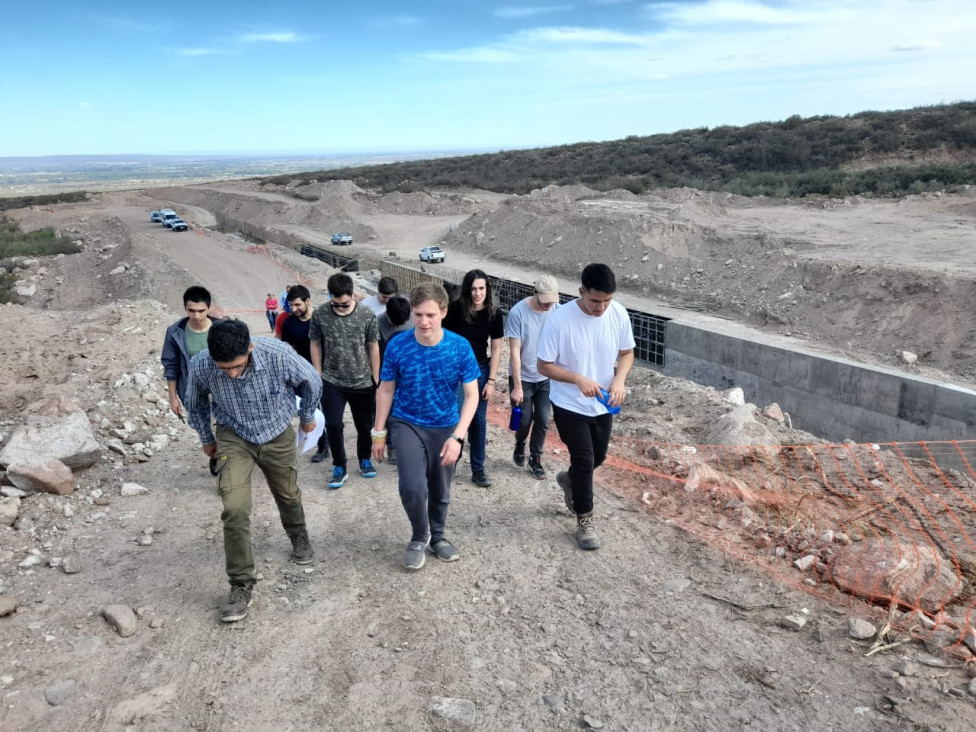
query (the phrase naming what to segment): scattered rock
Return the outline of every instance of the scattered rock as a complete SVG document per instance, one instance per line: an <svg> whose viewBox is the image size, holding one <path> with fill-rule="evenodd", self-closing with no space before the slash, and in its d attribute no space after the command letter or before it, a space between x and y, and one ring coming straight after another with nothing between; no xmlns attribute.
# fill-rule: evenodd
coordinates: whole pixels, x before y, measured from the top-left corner
<svg viewBox="0 0 976 732"><path fill-rule="evenodd" d="M137 628L137 620L135 614L128 606L119 604L114 604L104 607L101 611L102 616L112 625L114 626L121 637L128 637L134 634Z"/></svg>
<svg viewBox="0 0 976 732"><path fill-rule="evenodd" d="M474 726L476 718L476 709L474 704L471 700L440 697L431 697L427 710L435 716L456 722L464 726Z"/></svg>
<svg viewBox="0 0 976 732"><path fill-rule="evenodd" d="M673 592L678 593L683 591L689 587L692 581L683 577L678 579L670 579L661 582L661 587L664 592Z"/></svg>
<svg viewBox="0 0 976 732"><path fill-rule="evenodd" d="M18 564L18 568L29 568L37 565L43 563L43 558L38 554L30 554L23 560Z"/></svg>
<svg viewBox="0 0 976 732"><path fill-rule="evenodd" d="M763 415L778 422L783 422L785 419L784 414L778 404L774 402L763 409Z"/></svg>
<svg viewBox="0 0 976 732"><path fill-rule="evenodd" d="M803 615L792 614L781 617L778 622L780 626L789 630L798 631L802 630L805 626L808 620Z"/></svg>
<svg viewBox="0 0 976 732"><path fill-rule="evenodd" d="M54 457L46 457L42 455L37 455L24 459L20 459L7 465L7 477L17 487L24 490L65 495L71 494L75 489L75 482L72 472L69 467Z"/></svg>
<svg viewBox="0 0 976 732"><path fill-rule="evenodd" d="M584 725L588 728L593 729L601 729L605 726L603 721L597 718L593 717L589 715L584 715L582 720Z"/></svg>
<svg viewBox="0 0 976 732"><path fill-rule="evenodd" d="M158 629L163 627L164 623L163 618L155 617L150 622L150 628L154 629Z"/></svg>
<svg viewBox="0 0 976 732"><path fill-rule="evenodd" d="M725 398L727 402L737 406L742 406L746 403L743 389L740 387L734 387L725 392Z"/></svg>
<svg viewBox="0 0 976 732"><path fill-rule="evenodd" d="M63 559L61 567L66 574L72 574L80 572L82 568L80 561L76 556L68 556Z"/></svg>
<svg viewBox="0 0 976 732"><path fill-rule="evenodd" d="M709 444L720 445L760 445L779 446L780 442L767 428L755 419L755 407L749 403L738 407L720 417L711 425L705 440Z"/></svg>
<svg viewBox="0 0 976 732"><path fill-rule="evenodd" d="M876 634L877 630L874 625L867 621L857 618L850 618L848 622L848 632L850 637L855 639L862 640L870 639Z"/></svg>
<svg viewBox="0 0 976 732"><path fill-rule="evenodd" d="M20 499L13 497L4 497L0 499L0 526L9 526L13 524L18 517L20 504Z"/></svg>
<svg viewBox="0 0 976 732"><path fill-rule="evenodd" d="M73 470L91 466L101 457L101 449L93 435L91 425L86 414L72 400L65 397L48 397L27 406L27 424L16 427L0 455L0 465L7 466L16 462L28 462L40 456L55 458Z"/></svg>
<svg viewBox="0 0 976 732"><path fill-rule="evenodd" d="M0 487L0 495L13 498L23 498L27 496L27 492L18 488L10 486Z"/></svg>
<svg viewBox="0 0 976 732"><path fill-rule="evenodd" d="M14 613L17 607L17 602L11 597L0 595L0 618Z"/></svg>
<svg viewBox="0 0 976 732"><path fill-rule="evenodd" d="M177 690L174 684L154 689L119 703L113 708L108 716L115 723L127 726L131 726L144 719L157 714L168 704L176 698Z"/></svg>
<svg viewBox="0 0 976 732"><path fill-rule="evenodd" d="M801 571L807 571L816 564L819 556L812 554L808 554L793 562L794 566Z"/></svg>
<svg viewBox="0 0 976 732"><path fill-rule="evenodd" d="M47 701L51 706L59 706L76 693L77 689L77 682L73 680L66 680L45 689L44 694Z"/></svg>
<svg viewBox="0 0 976 732"><path fill-rule="evenodd" d="M907 351L901 351L901 357L904 362L910 365L914 364L918 361L918 357L915 353L905 350Z"/></svg>
<svg viewBox="0 0 976 732"><path fill-rule="evenodd" d="M963 585L962 579L955 574L954 565L938 555L931 546L915 546L907 550L892 538L855 543L841 548L830 561L828 567L829 578L841 588L857 596L876 602L883 598L902 601L907 605L914 605L930 612L937 612L960 593Z"/></svg>
<svg viewBox="0 0 976 732"><path fill-rule="evenodd" d="M136 483L130 482L122 484L120 491L121 496L129 497L134 496L144 495L149 493L149 489Z"/></svg>

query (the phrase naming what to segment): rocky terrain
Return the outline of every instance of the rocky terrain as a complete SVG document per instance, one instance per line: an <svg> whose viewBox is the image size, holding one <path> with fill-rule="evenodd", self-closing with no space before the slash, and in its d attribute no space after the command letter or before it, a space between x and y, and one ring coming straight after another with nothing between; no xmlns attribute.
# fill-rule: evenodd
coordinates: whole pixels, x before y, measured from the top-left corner
<svg viewBox="0 0 976 732"><path fill-rule="evenodd" d="M262 478L255 477L253 533L261 575L250 617L234 626L221 626L214 610L225 595L218 500L195 434L168 411L158 354L164 328L180 315L179 293L198 281L214 290L220 310L264 332L263 293L298 279L309 282L318 302L330 268L278 244L258 249L233 234L241 229L281 244L351 230L358 256L396 252L412 262L415 247L440 242L456 261L475 256L524 270L525 281L541 268L572 276L597 251L625 277L627 291L734 315L835 343L868 358L932 369L963 381L970 375L972 328L964 316L971 276L962 234L971 241L973 202L967 195L890 202L825 202L825 208L777 202L737 202L692 190L641 198L560 188L512 198L479 191L373 195L344 182L259 191L253 183L104 195L89 203L13 212L26 228L51 225L81 243L84 252L49 260L0 262L18 275L24 304L0 307L0 728L23 729L970 729L975 704L973 611L974 482L965 474L926 475L924 464L879 457L871 446L826 446L793 428L775 405L744 405L740 390L723 393L638 369L630 380L609 463L598 472L597 524L605 546L582 554L554 480L536 481L513 465L503 392L490 404L489 490L468 482L469 467L461 465L455 481L449 533L463 554L456 565L431 562L417 575L399 569L408 531L390 466L371 481L354 476L339 492L324 489L328 466L301 462L300 476L317 562L306 569L289 563L287 544ZM903 485L935 480L946 497L933 513L963 517L892 582L889 573L866 579L864 563L892 548L872 541L872 519L855 519L861 506L914 505L905 500ZM800 236L860 220L867 239L874 225L897 216L914 216L931 227L941 260L886 242L883 255L857 263L852 242ZM172 202L201 233L174 234L148 223L148 210ZM552 433L544 464L554 473L567 462ZM897 349L913 348L920 366L898 360ZM905 579L940 574L912 590ZM856 493L878 482L871 502Z"/></svg>

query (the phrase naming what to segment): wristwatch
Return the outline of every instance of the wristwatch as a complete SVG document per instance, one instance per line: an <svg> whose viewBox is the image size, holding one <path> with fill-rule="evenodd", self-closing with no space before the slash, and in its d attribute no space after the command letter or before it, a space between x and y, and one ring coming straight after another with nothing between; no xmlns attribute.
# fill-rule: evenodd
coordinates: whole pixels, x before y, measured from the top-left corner
<svg viewBox="0 0 976 732"><path fill-rule="evenodd" d="M453 434L452 433L451 438L457 441L462 448L463 448L465 440L463 438Z"/></svg>

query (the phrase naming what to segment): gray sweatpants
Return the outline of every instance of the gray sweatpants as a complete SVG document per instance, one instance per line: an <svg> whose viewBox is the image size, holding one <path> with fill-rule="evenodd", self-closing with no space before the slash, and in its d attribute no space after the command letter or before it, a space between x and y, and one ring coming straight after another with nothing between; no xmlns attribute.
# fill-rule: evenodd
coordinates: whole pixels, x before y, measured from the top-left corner
<svg viewBox="0 0 976 732"><path fill-rule="evenodd" d="M454 465L442 466L440 459L440 452L445 442L454 431L454 427L433 428L420 426L392 417L388 422L389 439L396 451L400 498L412 528L412 541L425 541L429 535L433 543L443 537L450 498L450 484L453 477Z"/></svg>

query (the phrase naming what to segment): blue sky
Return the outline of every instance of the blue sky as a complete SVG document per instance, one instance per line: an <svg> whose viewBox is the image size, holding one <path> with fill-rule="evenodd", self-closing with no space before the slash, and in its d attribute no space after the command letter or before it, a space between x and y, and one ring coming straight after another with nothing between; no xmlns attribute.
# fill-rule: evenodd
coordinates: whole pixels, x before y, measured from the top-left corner
<svg viewBox="0 0 976 732"><path fill-rule="evenodd" d="M976 98L976 2L972 0L682 0L661 3L636 0L539 0L527 3L447 0L333 2L223 0L148 2L36 0L6 5L0 25L0 156L70 154L233 152L348 152L489 150L557 144L810 115L893 109Z"/></svg>

